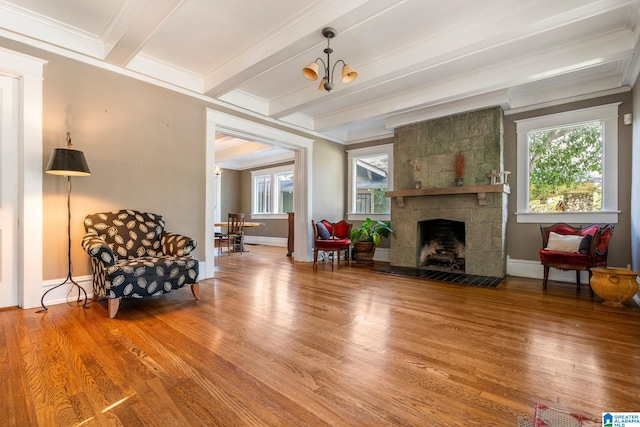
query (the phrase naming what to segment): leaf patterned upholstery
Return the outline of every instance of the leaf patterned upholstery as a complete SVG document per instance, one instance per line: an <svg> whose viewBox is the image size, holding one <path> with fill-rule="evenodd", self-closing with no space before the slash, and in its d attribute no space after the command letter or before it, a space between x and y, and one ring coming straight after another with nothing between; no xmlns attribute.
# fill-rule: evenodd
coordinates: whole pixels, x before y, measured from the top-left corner
<svg viewBox="0 0 640 427"><path fill-rule="evenodd" d="M198 243L188 237L165 231L165 222L161 215L130 210L119 210L88 215L84 221L86 233L82 240L82 247L90 255L93 273L94 295L111 299L128 298L141 298L158 295L197 283L199 270L199 262L190 255Z"/></svg>

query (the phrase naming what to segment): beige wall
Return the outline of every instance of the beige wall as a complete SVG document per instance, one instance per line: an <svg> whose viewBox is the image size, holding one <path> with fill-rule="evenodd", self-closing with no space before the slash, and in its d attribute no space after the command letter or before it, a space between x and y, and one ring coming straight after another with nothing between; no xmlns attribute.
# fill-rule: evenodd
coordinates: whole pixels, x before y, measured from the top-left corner
<svg viewBox="0 0 640 427"><path fill-rule="evenodd" d="M204 240L205 103L192 98L104 70L61 57L50 57L44 75L43 168L53 147L65 147L64 134L70 130L75 148L83 151L92 172L92 176L72 179L72 256L75 276L90 274L88 257L80 247L81 238L84 233L82 222L85 215L97 212L125 208L158 213L164 215L168 230L185 234L199 241ZM44 243L44 280L66 276L66 179L57 176L43 175ZM201 247L196 249L195 256L199 259L204 259Z"/></svg>
<svg viewBox="0 0 640 427"><path fill-rule="evenodd" d="M238 196L239 193L243 192L243 188L241 184L241 172L239 171L228 169L223 169L221 178L221 202L220 219L226 222L228 213L244 212L241 208L241 202Z"/></svg>
<svg viewBox="0 0 640 427"><path fill-rule="evenodd" d="M346 197L346 171L345 148L343 145L331 142L324 141L324 143L314 145L313 160L313 167L312 198L313 208L311 218L315 220L326 219L333 221L337 221L344 218L347 208L345 203ZM309 230L312 226L309 222Z"/></svg>
<svg viewBox="0 0 640 427"><path fill-rule="evenodd" d="M206 108L219 108L205 101L146 83L136 79L0 38L0 46L46 60L43 85L43 171L53 148L65 147L65 133L70 130L75 149L83 151L92 172L92 176L72 178L71 219L73 276L90 275L89 258L79 245L84 231L82 222L86 214L116 209L129 208L164 214L168 230L185 234L203 243L205 232L205 158ZM43 280L61 279L67 275L67 233L66 180L62 177L44 174L43 182ZM338 200L343 201L343 172L326 176L323 169L316 171L314 162L311 179L315 186L320 181L331 187ZM318 139L314 147L320 159L326 158L325 151L340 151L337 144ZM231 198L223 202L222 209L242 209L241 202ZM255 121L306 137L310 135L264 121ZM195 253L196 258L204 261L204 245L200 244ZM345 210L340 202L338 211ZM238 184L243 185L239 174Z"/></svg>
<svg viewBox="0 0 640 427"><path fill-rule="evenodd" d="M507 254L513 259L539 261L538 252L541 245L541 238L538 224L518 224L515 218L517 181L516 170L516 148L517 140L515 120L522 119L612 103L621 102L619 107L618 177L618 205L621 213L612 238L608 260L609 266L625 267L631 262L630 219L631 167L632 127L623 124L623 115L632 111L632 98L631 91L619 94L603 97L505 116L505 169L513 173L508 177L512 193L509 197L508 208L507 243Z"/></svg>

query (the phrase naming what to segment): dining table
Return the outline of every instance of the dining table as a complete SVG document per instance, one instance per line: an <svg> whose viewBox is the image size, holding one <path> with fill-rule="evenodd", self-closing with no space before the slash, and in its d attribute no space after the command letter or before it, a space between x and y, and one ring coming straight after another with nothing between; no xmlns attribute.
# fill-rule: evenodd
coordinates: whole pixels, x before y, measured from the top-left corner
<svg viewBox="0 0 640 427"><path fill-rule="evenodd" d="M244 227L253 227L264 226L265 224L261 222L244 222ZM218 222L214 223L214 226L217 227L227 227L228 225L229 224L225 221L226 222Z"/></svg>
<svg viewBox="0 0 640 427"><path fill-rule="evenodd" d="M244 227L255 227L264 226L265 224L261 222L251 222L248 221L244 222ZM249 252L246 248L244 244L244 238L242 238L239 242L235 243L239 245L242 252ZM226 222L215 222L214 225L216 227L228 227L228 222L224 221Z"/></svg>

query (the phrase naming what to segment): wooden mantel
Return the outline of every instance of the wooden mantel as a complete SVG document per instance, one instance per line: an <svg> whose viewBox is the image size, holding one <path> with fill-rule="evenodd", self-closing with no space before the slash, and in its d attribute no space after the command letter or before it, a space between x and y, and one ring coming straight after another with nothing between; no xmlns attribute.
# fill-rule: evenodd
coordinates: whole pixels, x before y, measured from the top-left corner
<svg viewBox="0 0 640 427"><path fill-rule="evenodd" d="M385 193L386 197L396 198L399 207L404 207L404 198L407 197L430 196L443 195L470 194L477 194L478 200L478 204L483 206L487 204L487 193L503 193L510 194L510 186L507 184L497 184L495 185L476 185L456 187L450 187L423 189L412 189L389 191Z"/></svg>

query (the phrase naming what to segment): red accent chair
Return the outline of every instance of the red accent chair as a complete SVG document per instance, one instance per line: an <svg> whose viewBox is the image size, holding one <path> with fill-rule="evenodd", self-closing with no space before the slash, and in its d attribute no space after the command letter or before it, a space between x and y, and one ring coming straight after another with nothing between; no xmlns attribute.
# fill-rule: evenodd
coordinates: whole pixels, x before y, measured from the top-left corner
<svg viewBox="0 0 640 427"><path fill-rule="evenodd" d="M337 256L338 264L340 261L340 253L343 249L347 251L347 260L350 265L350 253L351 243L350 236L352 224L342 220L336 223L333 223L323 219L319 222L311 221L314 234L314 267L316 266L319 250L327 252L337 252Z"/></svg>
<svg viewBox="0 0 640 427"><path fill-rule="evenodd" d="M547 288L548 277L550 267L562 270L576 270L576 282L578 292L580 288L580 271L585 270L589 272L589 282L592 276L591 267L606 267L609 243L615 226L611 224L594 224L584 227L575 227L560 222L550 226L540 226L542 237L543 247L539 252L540 261L544 266L543 290ZM576 251L567 247L575 244L579 241ZM576 239L567 239L563 236L577 236ZM594 296L593 289L589 286L590 295ZM551 237L552 232L557 234ZM561 243L566 239L567 243Z"/></svg>

